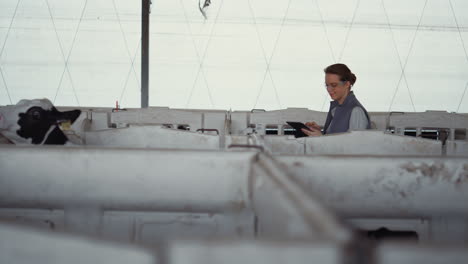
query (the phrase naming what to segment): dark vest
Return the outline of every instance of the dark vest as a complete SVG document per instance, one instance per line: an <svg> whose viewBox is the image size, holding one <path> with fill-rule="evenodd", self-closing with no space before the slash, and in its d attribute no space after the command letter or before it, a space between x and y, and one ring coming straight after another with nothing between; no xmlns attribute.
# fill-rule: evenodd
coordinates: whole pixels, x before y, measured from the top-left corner
<svg viewBox="0 0 468 264"><path fill-rule="evenodd" d="M360 103L357 99L352 91L351 91L346 98L344 102L340 105L337 100L330 103L330 107L324 128L324 134L329 134L345 132L349 131L349 123L352 111L354 107L361 107L364 111L366 115L368 122L367 129L370 129L370 119L368 113L364 107ZM334 115L332 117L332 109L336 108Z"/></svg>

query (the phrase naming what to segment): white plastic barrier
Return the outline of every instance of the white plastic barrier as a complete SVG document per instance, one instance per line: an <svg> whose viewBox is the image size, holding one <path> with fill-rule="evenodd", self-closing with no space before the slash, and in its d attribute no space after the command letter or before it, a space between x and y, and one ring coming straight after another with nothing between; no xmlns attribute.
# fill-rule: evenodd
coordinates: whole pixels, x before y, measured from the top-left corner
<svg viewBox="0 0 468 264"><path fill-rule="evenodd" d="M389 126L403 128L407 127L418 128L426 127L455 128L468 128L468 116L460 114L454 113L450 113L443 111L425 111L427 112L415 113L395 113L389 116Z"/></svg>
<svg viewBox="0 0 468 264"><path fill-rule="evenodd" d="M215 237L248 238L253 238L255 235L255 216L251 211L245 210L238 212L210 213L170 212L153 212L147 211L145 212L108 210L103 212L100 236L121 241L128 241L140 244L146 244L153 245L169 239L189 237L187 238L207 239Z"/></svg>
<svg viewBox="0 0 468 264"><path fill-rule="evenodd" d="M167 259L169 263L179 264L192 263L266 263L337 263L368 264L403 264L426 263L434 264L457 263L465 263L468 258L468 249L461 245L422 244L395 242L385 242L375 246L354 244L355 247L346 247L324 241L296 241L262 240L250 241L222 240L218 239L209 241L186 240L169 242Z"/></svg>
<svg viewBox="0 0 468 264"><path fill-rule="evenodd" d="M115 210L97 209L93 207L83 207L79 208L70 206L64 209L56 209L4 208L0 209L0 222L20 224L55 232L60 232L64 231L101 237L118 241L152 245L159 242L176 237L189 237L203 239L222 236L230 237L251 238L255 236L255 220L252 212L208 213L190 212L190 208L185 212L166 212L134 210Z"/></svg>
<svg viewBox="0 0 468 264"><path fill-rule="evenodd" d="M297 139L293 136L259 135L241 136L237 136L233 135L226 137L226 148L237 145L245 145L245 148L251 147L252 148L258 147L260 149L264 150L269 153L275 155L288 154L286 155L296 154L300 155L305 153L305 138L297 138Z"/></svg>
<svg viewBox="0 0 468 264"><path fill-rule="evenodd" d="M452 113L448 113L444 111L429 111L421 113L395 113L389 116L388 127L393 127L397 133L403 135L405 128L412 128L416 129L416 135L419 136L423 128L445 128L450 130L449 135L449 139L455 140L455 130L458 129L468 130L468 116L460 114Z"/></svg>
<svg viewBox="0 0 468 264"><path fill-rule="evenodd" d="M264 145L266 150L275 155L295 155L293 154L301 155L305 154L306 146L306 138L294 138L294 136L275 136L265 135L263 138Z"/></svg>
<svg viewBox="0 0 468 264"><path fill-rule="evenodd" d="M157 264L157 259L156 254L147 249L139 248L134 246L100 241L67 235L61 234L52 234L49 232L39 232L23 226L17 226L0 224L0 263L17 264L24 264L28 263L41 264L64 264L101 263L124 264L132 263L135 264Z"/></svg>
<svg viewBox="0 0 468 264"><path fill-rule="evenodd" d="M351 131L353 132L327 135L320 137L308 137L305 141L305 150L306 154L321 154L325 155L329 154L350 155L413 155L442 156L442 142L427 139L389 134L379 131Z"/></svg>
<svg viewBox="0 0 468 264"><path fill-rule="evenodd" d="M378 217L392 218L446 216L468 216L468 161L464 158L395 157L369 156L278 156L277 159L286 166L291 173L311 192L317 195L329 206L336 210L340 215L348 217Z"/></svg>
<svg viewBox="0 0 468 264"><path fill-rule="evenodd" d="M293 108L271 111L240 111L206 110L172 109L165 107L153 107L146 109L134 109L118 110L107 108L98 108L58 107L61 111L79 109L88 114L88 118L93 120L90 130L98 130L108 128L113 124L119 127L124 127L130 124L143 125L160 125L164 124L181 125L189 125L192 132L201 129L216 129L221 134L243 135L247 127L257 126L257 132L264 134L266 126L278 129L278 134L282 136L282 130L288 121L298 121L303 122L314 121L323 126L328 112L320 112L302 108ZM432 129L443 128L450 129L452 133L455 129L468 130L468 114L449 113L441 111L429 111L420 113L390 112L369 112L373 129L384 131L391 127L396 128L398 134L403 134L405 128L414 128L419 135L424 127Z"/></svg>
<svg viewBox="0 0 468 264"><path fill-rule="evenodd" d="M381 131L371 131L356 131L316 137L295 138L291 135L284 136L270 135L232 136L226 137L226 147L233 145L255 145L274 155L297 155L310 154L333 155L392 155L419 156L423 155L428 156L442 156L443 152L442 142L427 139L412 137L408 137L391 134L387 134Z"/></svg>
<svg viewBox="0 0 468 264"><path fill-rule="evenodd" d="M381 131L386 131L388 123L388 119L389 113L385 112L370 112L367 114L369 114L371 121L371 129L373 129Z"/></svg>
<svg viewBox="0 0 468 264"><path fill-rule="evenodd" d="M296 263L310 263L333 264L344 263L345 256L345 251L343 247L329 242L324 242L280 240L246 240L242 241L230 240L218 240L209 241L187 240L183 241L179 240L169 243L168 250L168 262L172 264L202 264L221 263L226 264L249 263L265 264Z"/></svg>
<svg viewBox="0 0 468 264"><path fill-rule="evenodd" d="M39 264L101 263L170 264L201 263L206 264L225 263L323 263L338 264L342 263L363 264L376 264L399 263L403 264L424 263L465 263L468 258L468 251L466 246L453 244L442 244L386 242L374 246L356 241L352 244L345 245L323 240L291 239L237 239L231 238L193 239L172 239L151 247L131 245L127 243L117 243L106 241L92 237L73 236L69 234L54 234L39 231L22 226L8 225L0 223L0 262L12 264L34 263Z"/></svg>
<svg viewBox="0 0 468 264"><path fill-rule="evenodd" d="M111 111L107 112L103 111L99 111L93 110L94 111L89 111L88 114L90 120L90 124L88 128L88 131L92 131L103 130L111 128L111 122L110 118L111 114Z"/></svg>
<svg viewBox="0 0 468 264"><path fill-rule="evenodd" d="M456 246L453 245L432 244L422 245L394 243L385 243L380 245L376 248L375 259L377 264L392 264L396 263L401 264L427 263L434 264L459 263L466 263L468 259L468 249L465 247L460 245Z"/></svg>
<svg viewBox="0 0 468 264"><path fill-rule="evenodd" d="M328 113L315 111L303 108L288 108L288 109L263 112L255 112L249 115L248 123L257 125L261 129L256 129L260 134L264 134L264 129L268 126L273 127L278 126L279 135L282 135L282 129L286 124L287 121L294 121L303 122L314 121L321 126L324 126L326 119ZM371 128L381 131L385 131L389 125L389 119L390 113L384 112L369 112L369 116L371 120Z"/></svg>
<svg viewBox="0 0 468 264"><path fill-rule="evenodd" d="M227 130L228 132L229 130L229 121L227 112L216 112L212 111L214 112L204 112L203 115L202 132L204 133L217 135L225 135Z"/></svg>
<svg viewBox="0 0 468 264"><path fill-rule="evenodd" d="M193 149L220 149L220 136L214 135L207 135L194 132L174 129L171 129L158 126L131 126L127 127L119 128L95 131L91 131L84 133L84 141L86 145L95 146L123 147L136 148L150 148Z"/></svg>
<svg viewBox="0 0 468 264"><path fill-rule="evenodd" d="M283 127L287 125L286 121L294 121L303 122L314 121L320 124L324 124L326 119L326 115L327 113L309 110L304 108L287 108L289 109L264 112L255 112L251 113L250 118L250 124L255 125L257 132L261 135L265 135L265 129L270 126L278 128L278 135L284 135Z"/></svg>
<svg viewBox="0 0 468 264"><path fill-rule="evenodd" d="M254 164L251 184L252 194L252 202L255 213L258 219L258 237L279 238L287 239L296 238L308 239L312 238L343 243L350 241L351 237L351 233L337 220L333 214L325 209L314 197L314 195L307 193L297 182L293 181L290 175L286 172L286 168L280 165L271 156L262 154L258 156L258 161Z"/></svg>
<svg viewBox="0 0 468 264"><path fill-rule="evenodd" d="M163 107L152 107L145 109L132 109L120 110L110 113L110 118L109 122L117 127L124 127L132 124L135 125L173 125L175 129L180 125L187 125L191 131L195 132L201 129L216 130L216 134L225 134L226 126L228 119L228 112L220 110L193 110L171 109Z"/></svg>
<svg viewBox="0 0 468 264"><path fill-rule="evenodd" d="M245 130L250 126L250 118L251 112L235 111L231 113L230 112L229 119L230 128L229 130L229 134L234 135L243 135Z"/></svg>
<svg viewBox="0 0 468 264"><path fill-rule="evenodd" d="M129 109L125 111L119 111L111 113L110 119L110 123L114 124L118 127L124 127L130 124L137 124L142 125L157 124L161 125L165 124L180 125L188 125L191 131L195 131L203 127L202 123L203 119L203 112L190 111L176 110L162 107L160 108L132 109Z"/></svg>
<svg viewBox="0 0 468 264"><path fill-rule="evenodd" d="M468 157L468 141L458 140L447 140L446 143L446 155L449 156L463 156Z"/></svg>
<svg viewBox="0 0 468 264"><path fill-rule="evenodd" d="M270 237L318 237L342 241L350 238L346 229L339 224L333 216L301 190L269 156L255 152L237 151L230 152L154 150L149 149L40 147L0 146L0 219L14 222L18 221L54 230L64 230L87 234L96 234L121 240L143 243L153 242L163 238L181 235L207 236L224 235L250 237L256 235Z"/></svg>
<svg viewBox="0 0 468 264"><path fill-rule="evenodd" d="M466 242L468 235L468 176L468 163L466 158L392 157L370 156L278 156L278 160L287 167L289 172L311 193L319 197L322 202L341 216L348 219L400 219L425 220L429 221L429 230L423 236L430 240ZM455 228L446 228L451 226Z"/></svg>
<svg viewBox="0 0 468 264"><path fill-rule="evenodd" d="M251 207L248 191L251 164L257 152L170 151L145 149L130 149L83 147L25 147L0 145L0 219L13 222L20 222L52 230L64 230L86 234L99 234L100 236L139 243L151 243L167 237L186 235L205 237L223 235L249 237L254 236L254 218Z"/></svg>
<svg viewBox="0 0 468 264"><path fill-rule="evenodd" d="M256 153L250 152L179 151L163 150L105 148L85 147L26 147L5 145L0 147L0 206L34 207L41 206L48 208L62 208L72 205L96 205L100 208L126 210L190 211L195 212L220 212L249 207L247 189L251 163Z"/></svg>

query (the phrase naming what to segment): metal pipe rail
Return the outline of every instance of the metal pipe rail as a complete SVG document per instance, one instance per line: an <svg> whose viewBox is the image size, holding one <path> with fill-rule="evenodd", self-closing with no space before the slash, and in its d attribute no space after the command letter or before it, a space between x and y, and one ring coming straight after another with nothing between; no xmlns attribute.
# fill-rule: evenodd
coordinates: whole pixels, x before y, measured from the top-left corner
<svg viewBox="0 0 468 264"><path fill-rule="evenodd" d="M270 156L265 154L260 154L257 161L253 167L253 174L251 180L251 192L253 207L259 222L258 232L260 236L288 238L310 238L321 239L327 241L331 241L342 244L350 241L352 237L350 231L338 221L336 217L314 198L314 195L309 193L288 174L286 168L282 166L274 159Z"/></svg>
<svg viewBox="0 0 468 264"><path fill-rule="evenodd" d="M279 156L275 159L288 168L289 172L310 192L316 195L327 206L331 208L341 216L349 218L353 217L372 218L418 218L440 216L457 216L468 217L468 164L467 158L420 157L402 156L351 156L337 155L321 156L312 155L308 156Z"/></svg>
<svg viewBox="0 0 468 264"><path fill-rule="evenodd" d="M228 210L236 210L250 206L246 190L249 175L250 165L256 153L248 152L183 151L171 150L102 148L90 147L81 148L67 147L31 147L0 145L0 206L10 208L64 208L68 206L81 206L96 205L101 209L174 211L185 212L222 212Z"/></svg>
<svg viewBox="0 0 468 264"><path fill-rule="evenodd" d="M238 235L244 232L247 237L254 235L270 237L318 237L341 242L348 241L351 237L347 230L327 211L302 190L271 157L262 153L247 151L222 152L218 151L188 151L141 149L42 147L0 146L0 209L0 219L16 215L23 219L38 217L44 221L51 217L64 222L64 229L82 233L96 233L115 235L106 231L106 223L117 225L112 228L116 233L137 228L138 237L145 236L143 229L148 222L150 230L166 229L168 221L183 222L181 213L192 214L208 214L206 221L193 221L195 230L197 223L218 228L218 221L222 221L221 225L226 226ZM125 219L147 219L138 225ZM59 211L54 215L38 211L46 209ZM153 212L149 215L139 216L141 212ZM175 229L173 236L182 234ZM257 216L258 221L254 221L253 215ZM172 213L169 217L163 213ZM35 216L31 209L36 210Z"/></svg>

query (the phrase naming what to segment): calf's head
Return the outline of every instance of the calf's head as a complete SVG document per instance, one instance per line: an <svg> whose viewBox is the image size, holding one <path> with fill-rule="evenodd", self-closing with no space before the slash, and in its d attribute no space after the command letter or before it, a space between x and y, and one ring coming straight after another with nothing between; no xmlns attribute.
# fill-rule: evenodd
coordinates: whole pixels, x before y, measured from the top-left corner
<svg viewBox="0 0 468 264"><path fill-rule="evenodd" d="M0 132L14 143L19 144L29 143L34 144L55 144L62 145L69 141L59 127L59 124L66 122L73 123L81 115L81 110L76 110L61 112L56 109L48 99L37 99L35 100L22 100L16 105L8 106L0 108Z"/></svg>

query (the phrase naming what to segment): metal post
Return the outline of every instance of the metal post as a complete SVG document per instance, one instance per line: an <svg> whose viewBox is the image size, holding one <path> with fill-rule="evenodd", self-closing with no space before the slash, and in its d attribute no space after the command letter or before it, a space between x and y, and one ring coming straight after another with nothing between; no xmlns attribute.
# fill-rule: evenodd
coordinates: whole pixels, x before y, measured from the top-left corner
<svg viewBox="0 0 468 264"><path fill-rule="evenodd" d="M141 108L147 108L149 104L149 19L151 0L142 0L142 34L141 57Z"/></svg>

